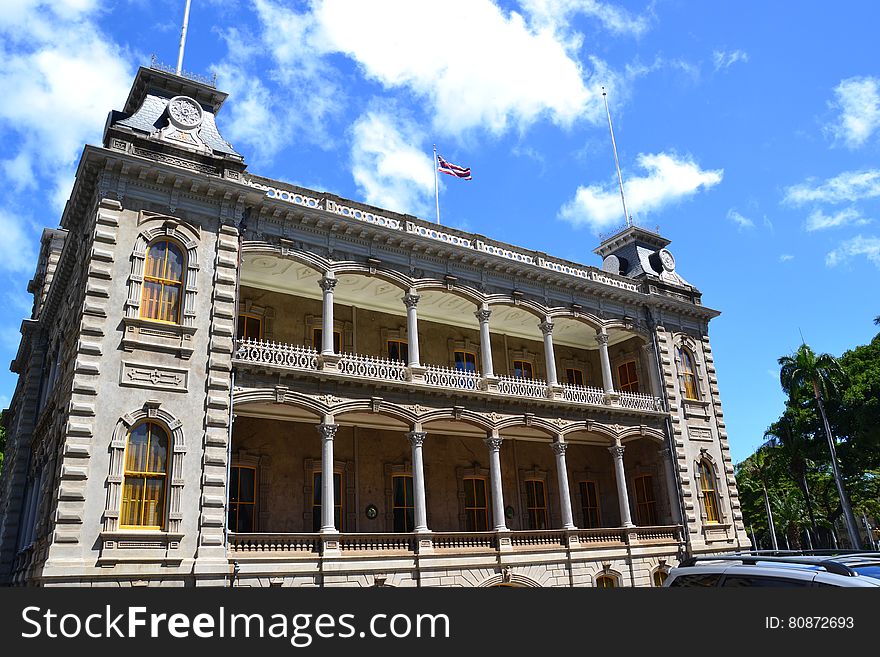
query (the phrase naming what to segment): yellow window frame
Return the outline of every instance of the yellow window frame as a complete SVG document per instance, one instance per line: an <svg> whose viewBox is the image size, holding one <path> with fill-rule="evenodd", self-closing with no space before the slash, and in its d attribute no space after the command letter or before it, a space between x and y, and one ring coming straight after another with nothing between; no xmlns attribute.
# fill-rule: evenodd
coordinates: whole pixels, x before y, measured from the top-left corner
<svg viewBox="0 0 880 657"><path fill-rule="evenodd" d="M184 249L175 241L168 239L159 239L153 241L147 248L145 259L139 318L170 324L179 324L181 311L184 304L184 298L185 292L183 282L186 270L186 254ZM172 319L161 318L162 299L166 287L176 287L178 291L178 299L176 316ZM181 276L179 280L167 278L168 260L168 247L173 247L181 254ZM159 244L166 244L165 256L160 269L161 276L156 276L149 274L150 252ZM151 317L145 314L145 309L148 287L147 283L160 284L159 294L155 303L160 317Z"/></svg>
<svg viewBox="0 0 880 657"><path fill-rule="evenodd" d="M161 520L159 525L129 524L120 524L120 529L149 530L162 530L166 519L168 458L171 453L170 438L167 431L159 425L153 422L146 422L147 430L147 438L146 453L149 454L149 450L153 427L157 427L164 435L166 443L165 472L151 471L136 471L127 469L128 460L131 438L131 432L135 429L139 428L140 424L133 427L129 432L126 442L126 447L123 460L123 468L122 497L120 504L120 520L126 516L125 509L125 481L130 478L144 480L141 499L137 502L140 510L139 517L143 521L147 490L146 481L150 479L156 480L161 478L162 482L160 501L158 507Z"/></svg>

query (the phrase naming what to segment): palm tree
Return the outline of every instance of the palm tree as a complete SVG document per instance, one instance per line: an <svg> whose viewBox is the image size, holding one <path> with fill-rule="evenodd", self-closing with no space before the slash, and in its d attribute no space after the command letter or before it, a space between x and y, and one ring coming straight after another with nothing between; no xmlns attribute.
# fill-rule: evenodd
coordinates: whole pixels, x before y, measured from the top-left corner
<svg viewBox="0 0 880 657"><path fill-rule="evenodd" d="M817 525L807 478L807 474L810 463L809 455L810 441L803 433L796 430L792 418L785 412L780 419L769 427L764 435L770 445L776 446L787 463L792 476L803 496L813 535L817 537Z"/></svg>
<svg viewBox="0 0 880 657"><path fill-rule="evenodd" d="M860 536L855 519L845 491L838 467L835 443L824 408L823 398L836 392L836 383L843 379L843 372L836 359L829 354L816 354L807 344L802 344L794 355L781 357L778 362L781 367L780 379L783 390L791 397L804 389L811 389L816 401L828 442L834 479L840 499L841 506L852 546L857 549L861 548Z"/></svg>
<svg viewBox="0 0 880 657"><path fill-rule="evenodd" d="M771 537L772 547L774 551L778 550L778 546L774 522L768 493L767 484L772 475L773 466L771 446L764 445L744 461L742 466L753 479L760 482L763 492L766 513L768 520L768 526Z"/></svg>

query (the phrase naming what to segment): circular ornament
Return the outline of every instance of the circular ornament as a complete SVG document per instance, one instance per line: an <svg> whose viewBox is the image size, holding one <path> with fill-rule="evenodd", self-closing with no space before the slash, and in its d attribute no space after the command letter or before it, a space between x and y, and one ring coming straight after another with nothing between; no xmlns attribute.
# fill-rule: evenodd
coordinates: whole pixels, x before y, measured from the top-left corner
<svg viewBox="0 0 880 657"><path fill-rule="evenodd" d="M172 123L177 127L183 129L193 129L201 124L203 117L202 109L196 101L186 96L177 96L170 100L168 106L168 113Z"/></svg>
<svg viewBox="0 0 880 657"><path fill-rule="evenodd" d="M505 516L508 520L513 518L515 514L515 508L509 505L505 507Z"/></svg>
<svg viewBox="0 0 880 657"><path fill-rule="evenodd" d="M672 272L675 268L675 260L672 254L665 248L660 250L658 254L663 267L667 271Z"/></svg>
<svg viewBox="0 0 880 657"><path fill-rule="evenodd" d="M373 504L369 504L365 510L365 514L367 518L371 520L376 518L378 515L378 508Z"/></svg>

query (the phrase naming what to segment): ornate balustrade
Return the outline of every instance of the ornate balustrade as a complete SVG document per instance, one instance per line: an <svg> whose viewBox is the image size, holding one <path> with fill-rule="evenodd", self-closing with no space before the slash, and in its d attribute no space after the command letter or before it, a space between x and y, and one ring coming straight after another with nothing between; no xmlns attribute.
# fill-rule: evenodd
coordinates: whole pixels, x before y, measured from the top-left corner
<svg viewBox="0 0 880 657"><path fill-rule="evenodd" d="M551 399L555 401L608 408L617 408L638 411L663 412L662 400L646 394L622 392L609 396L600 388L567 384L550 389L545 381L502 376L492 379L484 378L478 373L444 366L427 364L421 368L411 368L402 362L379 357L346 353L330 356L321 355L312 347L295 345L252 339L238 339L234 358L237 364L288 370L311 371L342 375L364 380L426 386L439 389L466 391L478 394L503 395L508 398L531 399Z"/></svg>
<svg viewBox="0 0 880 657"><path fill-rule="evenodd" d="M605 404L605 395L604 390L593 387L587 387L568 384L563 384L563 399L571 402L595 405L601 405Z"/></svg>
<svg viewBox="0 0 880 657"><path fill-rule="evenodd" d="M251 339L238 339L235 356L235 360L287 369L310 370L318 370L318 354L313 348Z"/></svg>
<svg viewBox="0 0 880 657"><path fill-rule="evenodd" d="M343 374L377 380L385 380L401 382L407 381L407 366L403 363L383 358L350 354L342 354L337 363L338 371Z"/></svg>
<svg viewBox="0 0 880 657"><path fill-rule="evenodd" d="M341 534L339 538L340 549L343 553L389 551L399 551L414 552L416 539L412 534L397 533L379 534L359 534Z"/></svg>
<svg viewBox="0 0 880 657"><path fill-rule="evenodd" d="M318 554L320 545L320 537L315 534L276 534L262 533L260 534L230 534L228 547L228 551L231 557L242 555L270 555L278 553L287 555L300 554Z"/></svg>
<svg viewBox="0 0 880 657"><path fill-rule="evenodd" d="M475 372L467 371L451 368L432 365L427 365L425 371L425 383L434 387L447 388L454 388L468 390L479 390L480 375Z"/></svg>
<svg viewBox="0 0 880 657"><path fill-rule="evenodd" d="M497 535L493 532L455 532L451 533L432 533L434 549L438 550L489 550L494 551L497 546Z"/></svg>
<svg viewBox="0 0 880 657"><path fill-rule="evenodd" d="M494 554L500 551L569 550L618 549L624 551L630 547L645 544L655 546L678 547L682 540L681 526L671 526L521 531L394 533L341 533L332 535L267 533L263 534L229 534L228 555L230 559L288 557L293 559L317 557L331 547L341 558L363 556L379 552L392 552L408 554L470 554L481 555Z"/></svg>
<svg viewBox="0 0 880 657"><path fill-rule="evenodd" d="M647 394L626 392L618 392L618 403L620 407L634 410L657 411L662 411L662 402L660 399Z"/></svg>
<svg viewBox="0 0 880 657"><path fill-rule="evenodd" d="M517 378L505 376L498 377L498 389L501 394L518 397L539 398L546 398L548 395L548 390L546 382L540 380Z"/></svg>

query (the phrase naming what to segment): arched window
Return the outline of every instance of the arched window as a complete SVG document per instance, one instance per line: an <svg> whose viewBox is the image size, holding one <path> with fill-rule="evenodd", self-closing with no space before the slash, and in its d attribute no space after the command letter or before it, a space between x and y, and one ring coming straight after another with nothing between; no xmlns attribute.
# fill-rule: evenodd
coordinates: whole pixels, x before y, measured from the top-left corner
<svg viewBox="0 0 880 657"><path fill-rule="evenodd" d="M720 522L719 506L714 474L712 466L706 459L699 461L700 483L707 523L716 523Z"/></svg>
<svg viewBox="0 0 880 657"><path fill-rule="evenodd" d="M151 243L147 249L140 314L141 318L179 324L183 293L183 274L185 267L185 259L182 249L175 243L166 239L160 239Z"/></svg>
<svg viewBox="0 0 880 657"><path fill-rule="evenodd" d="M617 588L617 582L615 577L611 575L601 575L596 578L595 582L596 588Z"/></svg>
<svg viewBox="0 0 880 657"><path fill-rule="evenodd" d="M693 357L689 350L681 347L678 351L680 366L680 371L683 391L685 399L698 400L698 395L697 380Z"/></svg>
<svg viewBox="0 0 880 657"><path fill-rule="evenodd" d="M145 422L134 427L129 433L126 447L122 502L120 517L120 525L124 528L153 529L162 529L164 525L168 454L169 439L166 430L154 422Z"/></svg>

